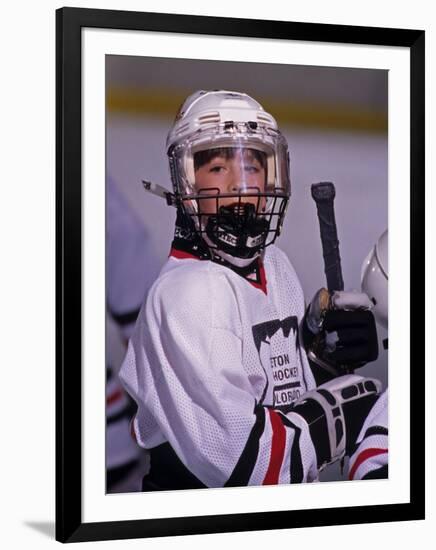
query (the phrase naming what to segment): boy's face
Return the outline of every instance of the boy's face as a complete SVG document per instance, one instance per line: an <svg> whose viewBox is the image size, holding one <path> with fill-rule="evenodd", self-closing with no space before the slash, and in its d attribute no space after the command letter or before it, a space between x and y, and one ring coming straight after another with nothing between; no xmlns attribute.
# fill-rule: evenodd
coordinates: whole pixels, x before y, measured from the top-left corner
<svg viewBox="0 0 436 550"><path fill-rule="evenodd" d="M258 197L256 194L265 192L266 176L266 171L259 156L249 149L235 151L233 155L227 155L219 152L195 169L195 184L197 191L205 195L241 194L241 199L237 197L225 197L218 200L212 199L200 199L200 211L205 214L215 214L221 206L227 206L239 202L252 203L258 211L265 208L265 197Z"/></svg>

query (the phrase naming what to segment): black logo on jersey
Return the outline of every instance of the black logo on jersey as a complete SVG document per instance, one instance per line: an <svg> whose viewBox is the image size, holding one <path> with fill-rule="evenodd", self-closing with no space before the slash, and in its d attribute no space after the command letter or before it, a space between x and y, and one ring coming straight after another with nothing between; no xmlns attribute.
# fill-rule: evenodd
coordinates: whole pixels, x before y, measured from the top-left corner
<svg viewBox="0 0 436 550"><path fill-rule="evenodd" d="M269 356L270 370L274 382L273 393L273 406L284 411L301 395L298 366L292 364L288 353L283 350L284 352ZM278 331L282 330L284 339L287 339L292 331L296 339L296 348L299 349L299 339L298 320L296 316L290 316L282 320L277 319L258 324L252 327L253 338L258 352L261 363L265 371L265 367L262 363L261 350L262 344L271 344L271 340ZM267 383L260 402L262 403L265 397L268 386L268 381Z"/></svg>
<svg viewBox="0 0 436 550"><path fill-rule="evenodd" d="M277 319L258 324L253 326L252 329L254 339L257 350L260 352L262 342L268 343L269 339L281 329L285 338L287 339L292 329L296 335L297 343L297 348L299 347L298 338L298 320L296 316L290 316L282 320Z"/></svg>

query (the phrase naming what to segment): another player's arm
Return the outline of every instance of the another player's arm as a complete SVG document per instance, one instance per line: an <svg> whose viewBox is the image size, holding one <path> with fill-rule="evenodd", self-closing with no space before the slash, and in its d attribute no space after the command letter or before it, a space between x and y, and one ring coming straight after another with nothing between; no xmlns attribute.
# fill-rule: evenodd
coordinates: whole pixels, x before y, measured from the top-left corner
<svg viewBox="0 0 436 550"><path fill-rule="evenodd" d="M386 390L379 398L371 410L357 439L357 443L350 457L348 478L351 480L362 479L384 479L388 477L388 391Z"/></svg>

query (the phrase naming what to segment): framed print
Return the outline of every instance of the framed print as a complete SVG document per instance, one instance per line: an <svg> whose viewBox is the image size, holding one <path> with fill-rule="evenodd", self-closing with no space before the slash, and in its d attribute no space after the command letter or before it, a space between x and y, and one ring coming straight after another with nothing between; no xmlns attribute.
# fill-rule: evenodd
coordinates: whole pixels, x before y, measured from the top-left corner
<svg viewBox="0 0 436 550"><path fill-rule="evenodd" d="M67 542L424 519L424 369L423 323L424 251L424 31L69 8L57 10L57 406L56 539Z"/></svg>

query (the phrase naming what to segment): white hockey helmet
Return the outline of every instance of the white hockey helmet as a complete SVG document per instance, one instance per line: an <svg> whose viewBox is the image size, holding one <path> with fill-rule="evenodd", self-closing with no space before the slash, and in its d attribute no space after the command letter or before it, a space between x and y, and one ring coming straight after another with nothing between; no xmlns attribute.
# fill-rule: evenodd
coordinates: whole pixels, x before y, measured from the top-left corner
<svg viewBox="0 0 436 550"><path fill-rule="evenodd" d="M190 217L196 230L209 246L221 257L240 267L247 265L260 254L261 250L273 242L280 233L290 193L289 162L287 142L278 129L275 119L256 101L245 93L222 90L209 91L198 91L187 98L181 107L169 132L166 145L175 195L185 214ZM254 155L262 164L266 179L260 188L241 178L236 189L226 192L217 188L205 188L196 183L196 171L200 165L200 159L210 158L216 153L227 158L240 158L244 164L247 154ZM213 214L204 208L204 204L214 202Z"/></svg>
<svg viewBox="0 0 436 550"><path fill-rule="evenodd" d="M374 304L373 312L377 321L385 328L388 329L388 229L380 237L378 241L363 263L361 274L361 283L362 291L366 293Z"/></svg>

